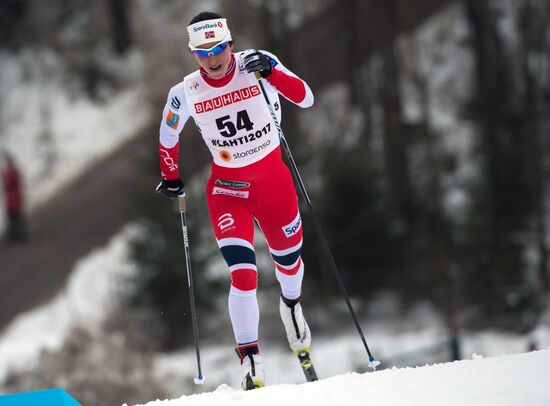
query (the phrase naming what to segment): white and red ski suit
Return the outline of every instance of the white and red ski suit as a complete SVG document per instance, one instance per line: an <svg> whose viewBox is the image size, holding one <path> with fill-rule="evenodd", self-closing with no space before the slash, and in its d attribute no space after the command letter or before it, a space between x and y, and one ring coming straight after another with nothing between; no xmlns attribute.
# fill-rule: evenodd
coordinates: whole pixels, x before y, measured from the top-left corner
<svg viewBox="0 0 550 406"><path fill-rule="evenodd" d="M190 74L170 90L164 110L160 130L160 161L163 180L178 179L179 134L189 117L193 118L213 156L212 171L206 190L211 220L218 245L231 273L231 286L229 296L229 311L237 345L258 341L259 310L256 297L257 271L253 240L255 219L265 237L275 265L276 276L284 297L294 300L300 296L304 267L301 259L302 229L297 197L291 174L282 159L278 132L255 75L245 71L240 52L233 54L229 68L222 79L211 80L201 68ZM307 84L283 66L274 54L261 51L269 57L273 70L264 83L264 87L280 124L281 114L279 93L302 108L310 107L313 103L313 95Z"/></svg>

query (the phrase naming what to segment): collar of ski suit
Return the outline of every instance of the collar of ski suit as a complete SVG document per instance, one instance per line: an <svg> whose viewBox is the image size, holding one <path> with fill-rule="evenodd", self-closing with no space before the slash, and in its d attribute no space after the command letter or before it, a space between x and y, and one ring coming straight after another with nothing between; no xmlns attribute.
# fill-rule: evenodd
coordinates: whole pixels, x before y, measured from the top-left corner
<svg viewBox="0 0 550 406"><path fill-rule="evenodd" d="M221 87L227 85L232 78L235 72L236 62L234 54L231 54L231 61L229 66L225 74L222 78L218 79L214 79L210 77L206 71L201 67L200 72L203 78L207 84L213 87Z"/></svg>

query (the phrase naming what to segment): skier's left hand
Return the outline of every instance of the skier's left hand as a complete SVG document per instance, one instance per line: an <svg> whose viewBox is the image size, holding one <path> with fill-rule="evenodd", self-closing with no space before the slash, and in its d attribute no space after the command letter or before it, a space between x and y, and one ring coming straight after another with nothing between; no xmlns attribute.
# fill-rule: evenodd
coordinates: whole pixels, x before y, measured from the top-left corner
<svg viewBox="0 0 550 406"><path fill-rule="evenodd" d="M255 72L259 72L263 78L267 78L272 72L272 67L268 56L254 49L249 49L243 53L244 66L248 73Z"/></svg>

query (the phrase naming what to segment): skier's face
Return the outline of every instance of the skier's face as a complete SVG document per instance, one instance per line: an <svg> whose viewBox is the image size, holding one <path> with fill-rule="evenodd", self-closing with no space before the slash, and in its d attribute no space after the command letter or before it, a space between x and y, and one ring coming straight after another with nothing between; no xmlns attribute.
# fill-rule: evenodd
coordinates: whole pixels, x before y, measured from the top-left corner
<svg viewBox="0 0 550 406"><path fill-rule="evenodd" d="M212 54L206 57L200 56L194 53L193 54L195 58L199 64L208 74L211 78L215 79L219 79L223 77L228 69L231 62L231 55L233 47L232 43L228 43L227 47L220 53L216 55ZM204 49L209 49L216 45L217 45L217 42L208 43L198 47Z"/></svg>

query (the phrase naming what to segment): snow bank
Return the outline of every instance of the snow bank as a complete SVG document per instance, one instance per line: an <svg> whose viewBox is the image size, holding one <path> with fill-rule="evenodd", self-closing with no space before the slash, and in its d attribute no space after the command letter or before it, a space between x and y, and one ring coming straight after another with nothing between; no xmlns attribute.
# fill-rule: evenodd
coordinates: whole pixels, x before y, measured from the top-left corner
<svg viewBox="0 0 550 406"><path fill-rule="evenodd" d="M480 358L417 368L391 369L372 373L340 375L313 383L297 385L276 385L249 392L235 391L225 384L220 385L214 392L181 397L180 399L148 402L146 406L184 406L199 405L203 406L226 405L252 406L309 405L365 405L370 404L380 406L388 405L427 406L476 406L511 406L518 405L545 406L550 404L550 390L548 386L548 376L550 376L550 350L529 353L503 356L492 358Z"/></svg>

